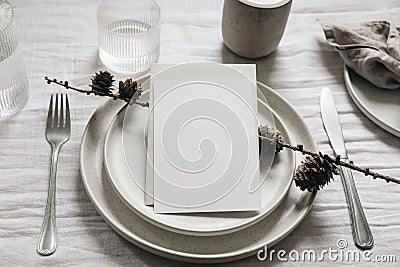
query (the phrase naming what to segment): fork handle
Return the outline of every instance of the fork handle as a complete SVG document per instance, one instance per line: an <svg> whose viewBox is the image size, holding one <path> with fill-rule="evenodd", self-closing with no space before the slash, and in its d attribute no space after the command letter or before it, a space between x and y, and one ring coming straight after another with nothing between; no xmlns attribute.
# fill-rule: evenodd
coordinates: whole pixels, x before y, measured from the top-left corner
<svg viewBox="0 0 400 267"><path fill-rule="evenodd" d="M60 146L56 146L52 145L52 151L50 171L47 202L45 213L37 249L37 252L42 255L45 256L51 255L56 249L56 222L55 213L56 191L56 177L58 156L60 148Z"/></svg>
<svg viewBox="0 0 400 267"><path fill-rule="evenodd" d="M352 171L346 168L340 167L340 173L349 210L350 219L353 237L356 246L362 249L370 249L373 247L374 241L373 237L364 213L353 178ZM347 158L345 162L348 162Z"/></svg>

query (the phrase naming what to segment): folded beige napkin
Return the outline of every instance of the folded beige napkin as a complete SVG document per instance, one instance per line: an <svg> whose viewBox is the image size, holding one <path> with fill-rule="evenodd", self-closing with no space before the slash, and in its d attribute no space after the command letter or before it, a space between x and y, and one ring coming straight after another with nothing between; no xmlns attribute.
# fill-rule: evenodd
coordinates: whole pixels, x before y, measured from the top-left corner
<svg viewBox="0 0 400 267"><path fill-rule="evenodd" d="M388 21L375 21L353 24L339 24L320 21L322 27L324 31L326 39L331 45L335 47L347 66L351 68L357 73L372 83L379 87L390 89L400 88L400 28L393 27Z"/></svg>

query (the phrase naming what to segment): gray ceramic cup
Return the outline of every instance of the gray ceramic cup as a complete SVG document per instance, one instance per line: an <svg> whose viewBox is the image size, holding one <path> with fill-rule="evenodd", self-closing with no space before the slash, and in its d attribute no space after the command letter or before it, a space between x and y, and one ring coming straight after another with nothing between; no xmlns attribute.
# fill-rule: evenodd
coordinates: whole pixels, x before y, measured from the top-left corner
<svg viewBox="0 0 400 267"><path fill-rule="evenodd" d="M224 0L222 23L222 33L225 45L232 51L241 56L249 58L258 58L266 56L273 52L277 47L280 42L286 26L291 7L292 0Z"/></svg>

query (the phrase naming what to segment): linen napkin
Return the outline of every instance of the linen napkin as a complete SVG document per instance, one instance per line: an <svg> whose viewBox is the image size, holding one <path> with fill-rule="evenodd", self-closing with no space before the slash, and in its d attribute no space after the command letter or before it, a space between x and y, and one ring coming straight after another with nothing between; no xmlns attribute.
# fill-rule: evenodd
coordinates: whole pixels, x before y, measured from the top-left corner
<svg viewBox="0 0 400 267"><path fill-rule="evenodd" d="M324 21L320 21L322 27L326 38L329 43L336 48L339 54L347 65L357 73L375 85L382 88L391 89L400 88L400 28L396 28L386 21L374 21L361 23L343 24L332 23Z"/></svg>

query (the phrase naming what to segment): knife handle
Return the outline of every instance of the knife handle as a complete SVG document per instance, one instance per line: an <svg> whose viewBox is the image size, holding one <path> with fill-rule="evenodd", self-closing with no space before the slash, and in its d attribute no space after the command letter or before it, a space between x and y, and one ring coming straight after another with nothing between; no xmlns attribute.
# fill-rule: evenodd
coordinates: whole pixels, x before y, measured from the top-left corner
<svg viewBox="0 0 400 267"><path fill-rule="evenodd" d="M354 181L352 173L350 169L344 168L340 166L340 176L341 176L347 203L348 204L350 220L352 229L353 239L357 247L364 249L370 249L373 247L374 241L373 237L364 213L361 204ZM344 161L348 162L348 158Z"/></svg>

